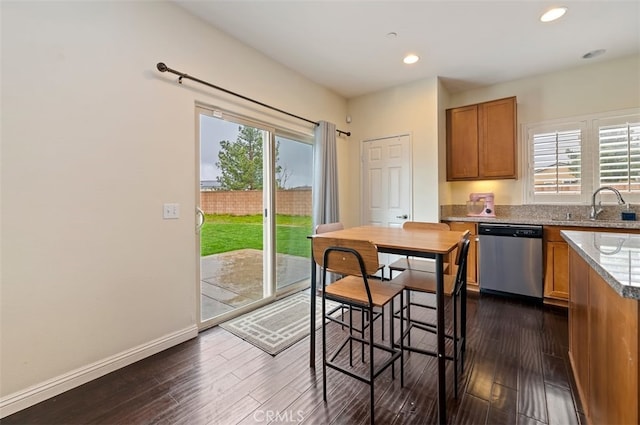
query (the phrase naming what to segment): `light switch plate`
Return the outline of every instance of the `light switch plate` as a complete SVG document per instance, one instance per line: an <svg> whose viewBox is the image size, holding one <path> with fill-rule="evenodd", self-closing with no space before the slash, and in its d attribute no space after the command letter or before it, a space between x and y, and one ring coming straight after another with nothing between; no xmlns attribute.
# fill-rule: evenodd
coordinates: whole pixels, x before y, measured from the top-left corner
<svg viewBox="0 0 640 425"><path fill-rule="evenodd" d="M163 218L166 219L178 219L179 217L179 204L177 203L165 203L163 206Z"/></svg>

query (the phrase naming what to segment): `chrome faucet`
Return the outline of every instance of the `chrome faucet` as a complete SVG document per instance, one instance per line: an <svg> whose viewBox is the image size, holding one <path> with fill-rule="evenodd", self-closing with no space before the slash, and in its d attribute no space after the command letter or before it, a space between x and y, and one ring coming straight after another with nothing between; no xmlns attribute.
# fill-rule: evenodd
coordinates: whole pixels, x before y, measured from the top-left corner
<svg viewBox="0 0 640 425"><path fill-rule="evenodd" d="M593 193L592 198L592 202L589 217L590 220L596 220L598 215L604 210L601 207L601 200L598 204L598 207L596 207L596 195L601 191L606 189L611 191L615 193L617 197L619 206L620 205L626 204L622 197L621 193L616 189L612 187L608 186L603 186L598 189Z"/></svg>

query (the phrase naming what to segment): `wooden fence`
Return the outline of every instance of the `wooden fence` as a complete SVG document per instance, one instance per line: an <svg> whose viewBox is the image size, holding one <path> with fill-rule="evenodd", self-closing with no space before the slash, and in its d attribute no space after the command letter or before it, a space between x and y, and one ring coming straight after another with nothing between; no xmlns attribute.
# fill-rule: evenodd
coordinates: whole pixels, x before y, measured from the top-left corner
<svg viewBox="0 0 640 425"><path fill-rule="evenodd" d="M263 210L263 191L252 191L200 191L200 205L202 210L207 214L220 214L245 215L262 214ZM290 190L278 190L276 193L276 213L285 215L308 216L312 215L312 198L311 189L292 189Z"/></svg>

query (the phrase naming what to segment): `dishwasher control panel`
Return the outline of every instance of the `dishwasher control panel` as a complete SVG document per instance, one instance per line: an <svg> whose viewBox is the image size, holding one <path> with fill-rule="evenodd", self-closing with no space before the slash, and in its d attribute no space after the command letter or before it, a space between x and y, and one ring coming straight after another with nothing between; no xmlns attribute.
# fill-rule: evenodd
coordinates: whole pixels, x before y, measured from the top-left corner
<svg viewBox="0 0 640 425"><path fill-rule="evenodd" d="M532 238L542 238L543 234L543 230L542 226L536 225L501 224L487 223L480 223L478 226L478 235L515 237Z"/></svg>

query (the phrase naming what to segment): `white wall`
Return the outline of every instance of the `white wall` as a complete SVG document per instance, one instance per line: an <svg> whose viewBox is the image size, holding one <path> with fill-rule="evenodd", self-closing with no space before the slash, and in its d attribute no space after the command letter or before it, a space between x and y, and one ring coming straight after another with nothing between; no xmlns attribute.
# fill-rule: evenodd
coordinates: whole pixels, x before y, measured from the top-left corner
<svg viewBox="0 0 640 425"><path fill-rule="evenodd" d="M519 146L518 153L519 159L525 147L521 138L522 128L525 124L560 118L584 115L600 112L621 110L640 106L640 55L620 59L595 63L561 71L513 81L488 87L450 95L450 108L512 96L517 96ZM452 182L447 184L448 189L442 196L442 204L463 204L468 198L468 192L479 192L492 191L496 192L496 203L502 205L520 205L523 201L522 179L473 182ZM447 162L441 162L440 166L444 169ZM523 166L518 169L522 177Z"/></svg>
<svg viewBox="0 0 640 425"><path fill-rule="evenodd" d="M360 203L362 194L360 190L361 174L360 150L362 142L366 140L402 134L410 134L412 141L413 167L413 186L414 220L437 221L439 217L438 186L438 157L439 153L438 136L438 78L431 78L348 100L348 107L352 120L350 128L352 132L349 142L349 163L347 180L348 206L342 219L349 226L361 224L360 220L361 216Z"/></svg>
<svg viewBox="0 0 640 425"><path fill-rule="evenodd" d="M574 68L458 93L449 93L440 80L428 79L352 99L348 103L348 111L352 118L351 130L352 134L348 141L349 164L344 171L346 185L340 190L348 195L342 219L348 225L360 225L360 171L360 146L363 140L411 132L413 141L413 179L415 220L438 220L438 204L464 204L470 192L495 192L497 205L520 205L523 201L522 180L493 180L469 182L446 182L446 130L445 111L449 108L517 95L518 106L518 160L520 161L524 147L521 138L522 127L526 124L540 121L629 108L640 106L640 55L609 61L601 61ZM523 167L519 163L519 176Z"/></svg>
<svg viewBox="0 0 640 425"><path fill-rule="evenodd" d="M163 61L171 67L311 119L344 122L347 101L218 32L169 2L74 2L1 2L2 23L1 256L1 366L0 403L2 416L27 404L135 359L195 335L196 285L195 195L197 184L195 166L195 102L229 107L232 111L267 116L293 128L309 126L264 111L195 83L175 84L176 76L155 71L156 62ZM182 212L179 220L162 220L162 203L179 202Z"/></svg>

